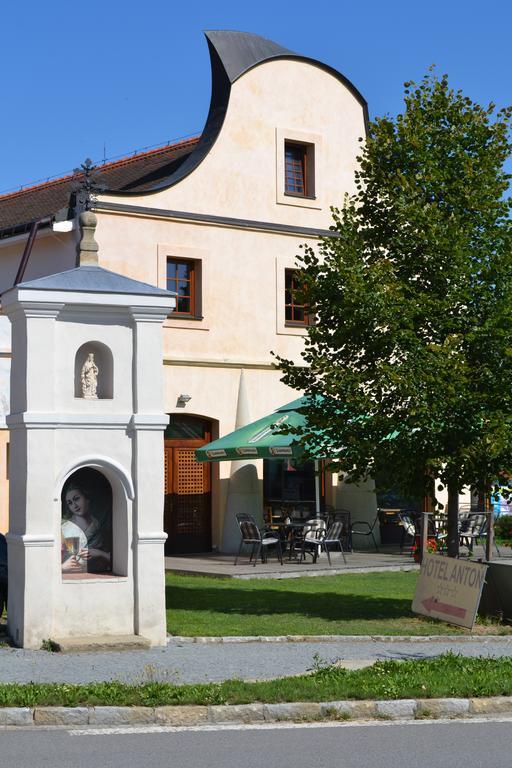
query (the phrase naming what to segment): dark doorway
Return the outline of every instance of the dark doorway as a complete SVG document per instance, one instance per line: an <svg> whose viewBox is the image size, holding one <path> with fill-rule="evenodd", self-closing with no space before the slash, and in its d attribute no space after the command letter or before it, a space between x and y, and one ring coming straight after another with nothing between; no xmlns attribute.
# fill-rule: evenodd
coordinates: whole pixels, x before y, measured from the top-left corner
<svg viewBox="0 0 512 768"><path fill-rule="evenodd" d="M293 517L298 515L306 517L314 515L316 510L315 489L315 466L314 461L307 461L302 463L294 459L264 459L264 501L266 506L282 510L287 510ZM323 499L323 487L321 493L321 502Z"/></svg>
<svg viewBox="0 0 512 768"><path fill-rule="evenodd" d="M211 527L211 467L209 463L199 464L195 458L195 449L211 441L211 425L209 421L199 417L173 414L170 418L170 423L165 433L165 489L164 528L168 536L165 548L166 555L206 552L211 551L212 542Z"/></svg>

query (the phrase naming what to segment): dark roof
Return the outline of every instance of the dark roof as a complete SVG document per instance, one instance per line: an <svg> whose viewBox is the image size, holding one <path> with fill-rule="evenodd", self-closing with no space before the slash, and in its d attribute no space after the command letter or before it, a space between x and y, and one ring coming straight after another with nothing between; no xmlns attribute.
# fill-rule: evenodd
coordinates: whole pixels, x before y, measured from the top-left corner
<svg viewBox="0 0 512 768"><path fill-rule="evenodd" d="M274 58L298 57L294 52L272 41L255 34L230 30L210 30L205 32L205 36L215 49L219 57L231 83L240 77L244 72L262 62Z"/></svg>
<svg viewBox="0 0 512 768"><path fill-rule="evenodd" d="M168 298L175 297L175 293L141 282L93 265L87 265L18 284L15 288L60 291L81 291L101 293L110 293L158 296Z"/></svg>
<svg viewBox="0 0 512 768"><path fill-rule="evenodd" d="M197 144L199 138L193 138L118 160L98 167L98 172L102 182L111 193L126 191L138 193L151 189L156 182L163 177L167 178L188 156ZM70 175L0 197L0 231L12 229L23 231L28 223L54 217L60 210L65 209L59 218L66 220L71 197L82 174Z"/></svg>

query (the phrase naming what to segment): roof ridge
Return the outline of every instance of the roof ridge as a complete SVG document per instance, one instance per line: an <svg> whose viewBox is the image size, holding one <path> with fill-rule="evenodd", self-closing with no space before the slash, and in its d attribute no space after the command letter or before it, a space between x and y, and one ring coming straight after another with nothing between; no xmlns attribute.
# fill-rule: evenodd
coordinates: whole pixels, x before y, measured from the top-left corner
<svg viewBox="0 0 512 768"><path fill-rule="evenodd" d="M173 150L197 143L200 134L174 143L168 143L159 147L125 156L119 159L96 166L98 173L108 168L108 170L128 164L145 156L154 155L169 150ZM66 175L40 183L37 183L14 192L8 192L0 195L0 203L8 198L13 199L35 190L55 186L67 182L75 176L79 176L82 174L68 173Z"/></svg>

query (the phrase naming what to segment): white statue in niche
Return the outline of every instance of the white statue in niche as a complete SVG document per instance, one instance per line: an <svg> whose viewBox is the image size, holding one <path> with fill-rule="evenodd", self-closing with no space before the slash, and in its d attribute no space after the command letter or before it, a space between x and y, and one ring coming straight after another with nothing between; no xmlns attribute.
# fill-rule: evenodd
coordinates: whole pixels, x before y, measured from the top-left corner
<svg viewBox="0 0 512 768"><path fill-rule="evenodd" d="M90 352L82 368L81 373L82 397L88 399L97 399L97 385L99 369L94 360L94 353Z"/></svg>

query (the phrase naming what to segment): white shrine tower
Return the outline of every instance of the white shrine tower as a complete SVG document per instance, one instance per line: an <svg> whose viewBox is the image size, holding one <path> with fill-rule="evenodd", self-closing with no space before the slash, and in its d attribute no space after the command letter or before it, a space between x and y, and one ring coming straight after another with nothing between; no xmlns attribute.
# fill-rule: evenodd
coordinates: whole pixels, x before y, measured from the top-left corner
<svg viewBox="0 0 512 768"><path fill-rule="evenodd" d="M166 642L163 521L164 475L163 431L169 419L163 411L162 372L162 324L174 305L174 294L103 269L97 265L94 213L81 213L82 238L77 268L20 284L2 294L2 309L12 323L11 409L7 421L10 432L10 518L8 538L9 576L8 620L10 633L17 646L37 649L45 639L142 637L155 646Z"/></svg>

